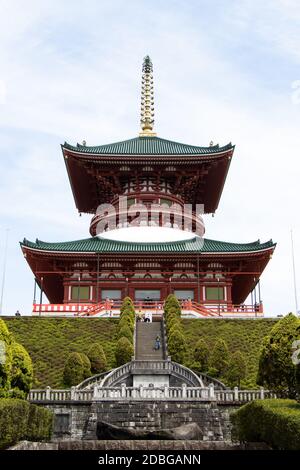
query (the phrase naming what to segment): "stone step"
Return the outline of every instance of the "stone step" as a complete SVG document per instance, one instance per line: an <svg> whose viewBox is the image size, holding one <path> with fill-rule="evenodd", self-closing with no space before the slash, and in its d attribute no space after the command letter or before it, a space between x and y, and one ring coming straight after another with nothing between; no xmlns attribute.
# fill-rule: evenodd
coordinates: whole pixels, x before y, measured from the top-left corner
<svg viewBox="0 0 300 470"><path fill-rule="evenodd" d="M137 360L156 360L163 359L163 353L162 348L156 351L154 348L157 335L162 336L161 326L161 322L155 322L151 323L143 322L137 322L136 339L136 345L135 356Z"/></svg>

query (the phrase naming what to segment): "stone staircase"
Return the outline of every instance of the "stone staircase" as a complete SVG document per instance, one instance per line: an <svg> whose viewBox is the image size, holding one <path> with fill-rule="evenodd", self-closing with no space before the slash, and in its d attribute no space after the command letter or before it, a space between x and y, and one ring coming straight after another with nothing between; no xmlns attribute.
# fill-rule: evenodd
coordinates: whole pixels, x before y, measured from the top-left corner
<svg viewBox="0 0 300 470"><path fill-rule="evenodd" d="M163 360L164 358L163 348L162 325L160 321L156 321L151 323L143 322L137 322L136 327L136 335L135 358L137 360ZM161 346L159 350L154 350L155 340L158 334L161 339Z"/></svg>

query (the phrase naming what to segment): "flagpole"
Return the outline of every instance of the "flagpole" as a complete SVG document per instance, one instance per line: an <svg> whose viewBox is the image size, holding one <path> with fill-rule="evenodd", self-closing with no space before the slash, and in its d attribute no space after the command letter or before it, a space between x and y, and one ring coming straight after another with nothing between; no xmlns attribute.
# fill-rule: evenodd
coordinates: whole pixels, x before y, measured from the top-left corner
<svg viewBox="0 0 300 470"><path fill-rule="evenodd" d="M298 315L299 314L298 309L298 305L297 290L296 271L295 265L294 246L293 235L293 231L291 228L291 240L292 256L293 274L294 292L295 299L296 315Z"/></svg>
<svg viewBox="0 0 300 470"><path fill-rule="evenodd" d="M6 232L5 238L4 253L3 267L2 276L1 292L0 305L0 317L2 314L3 303L4 291L5 284L6 272L7 256L8 238L8 234L9 230L7 227Z"/></svg>

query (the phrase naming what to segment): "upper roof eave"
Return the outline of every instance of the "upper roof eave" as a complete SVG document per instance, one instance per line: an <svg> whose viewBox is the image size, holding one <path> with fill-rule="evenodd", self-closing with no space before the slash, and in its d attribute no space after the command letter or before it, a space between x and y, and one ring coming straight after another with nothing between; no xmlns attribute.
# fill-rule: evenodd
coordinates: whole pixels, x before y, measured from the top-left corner
<svg viewBox="0 0 300 470"><path fill-rule="evenodd" d="M163 253L168 254L177 253L191 253L228 255L247 254L255 253L270 250L274 251L276 244L271 240L264 243L256 242L241 244L205 239L202 247L201 240L196 237L190 240L170 242L149 243L133 242L117 241L96 237L85 239L59 243L49 243L38 240L34 243L25 239L20 244L23 249L27 249L35 251L57 253L78 253L104 253L141 253L145 254L152 253Z"/></svg>
<svg viewBox="0 0 300 470"><path fill-rule="evenodd" d="M150 156L163 156L167 157L182 156L215 156L229 151L233 151L235 146L230 143L221 147L217 145L206 147L193 146L156 137L138 137L131 139L106 145L96 146L85 146L78 144L75 146L71 145L66 142L62 145L62 149L83 156L104 157L111 156L129 156L136 157L141 156L145 157Z"/></svg>

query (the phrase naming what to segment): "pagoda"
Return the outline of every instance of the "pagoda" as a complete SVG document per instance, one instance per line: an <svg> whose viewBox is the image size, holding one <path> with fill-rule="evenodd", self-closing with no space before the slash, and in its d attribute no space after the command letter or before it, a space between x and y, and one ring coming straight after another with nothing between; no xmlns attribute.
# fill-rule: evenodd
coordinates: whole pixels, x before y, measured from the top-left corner
<svg viewBox="0 0 300 470"><path fill-rule="evenodd" d="M187 309L201 315L264 315L258 280L276 248L272 240L262 243L258 240L250 243L233 243L203 238L204 230L202 214L214 214L218 206L235 147L230 143L223 146L211 144L205 148L176 142L157 137L154 131L153 68L149 56L144 59L142 73L141 116L141 130L138 137L115 143L96 146L62 144L62 151L75 203L79 213L92 213L89 231L91 236L85 239L62 242L29 241L24 238L21 248L41 290L48 298L49 304L38 303L34 297L33 313L58 314L98 314L108 299L116 305L127 295L141 304L153 303L160 308L168 294L174 293ZM142 236L153 227L176 229L181 235L174 241L148 242ZM140 242L109 238L109 232L132 227L140 231ZM245 301L251 292L251 303L245 306Z"/></svg>

